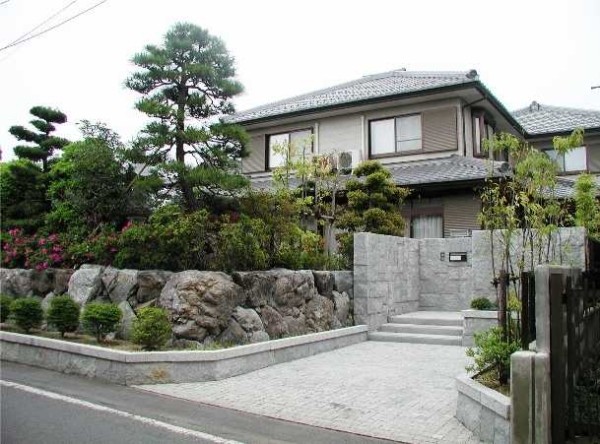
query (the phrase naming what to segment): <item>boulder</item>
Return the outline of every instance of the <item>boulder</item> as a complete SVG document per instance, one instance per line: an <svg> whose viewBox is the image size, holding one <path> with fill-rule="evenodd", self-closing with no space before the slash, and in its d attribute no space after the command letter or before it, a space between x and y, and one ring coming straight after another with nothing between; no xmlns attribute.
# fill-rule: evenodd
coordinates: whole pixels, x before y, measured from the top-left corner
<svg viewBox="0 0 600 444"><path fill-rule="evenodd" d="M130 339L133 325L133 321L138 318L128 302L126 300L119 303L118 306L122 313L122 318L117 331L117 337L128 340Z"/></svg>
<svg viewBox="0 0 600 444"><path fill-rule="evenodd" d="M304 314L300 314L300 315L296 317L292 316L284 316L283 320L286 326L289 336L295 336L305 334L309 332L309 330L306 324L306 318Z"/></svg>
<svg viewBox="0 0 600 444"><path fill-rule="evenodd" d="M29 296L33 295L32 278L33 270L19 269L10 269L0 268L0 292L8 296L21 297Z"/></svg>
<svg viewBox="0 0 600 444"><path fill-rule="evenodd" d="M170 278L173 274L172 272L159 270L145 270L137 272L137 291L135 297L137 303L143 303L153 299L159 298L162 290Z"/></svg>
<svg viewBox="0 0 600 444"><path fill-rule="evenodd" d="M247 334L237 321L235 319L231 318L227 326L223 332L217 337L217 340L222 343L240 344L244 344L248 342Z"/></svg>
<svg viewBox="0 0 600 444"><path fill-rule="evenodd" d="M344 326L349 325L350 299L347 293L345 292L340 293L336 291L333 292L334 311L336 319L340 322L340 326Z"/></svg>
<svg viewBox="0 0 600 444"><path fill-rule="evenodd" d="M353 299L353 291L354 287L353 272L351 271L333 271L334 277L334 290L340 293L346 292L351 299Z"/></svg>
<svg viewBox="0 0 600 444"><path fill-rule="evenodd" d="M324 296L331 297L334 289L334 283L335 281L333 272L327 271L313 271L314 280L316 288L318 293Z"/></svg>
<svg viewBox="0 0 600 444"><path fill-rule="evenodd" d="M46 295L54 290L54 269L47 269L43 270L35 270L31 275L32 280L31 285L34 294L40 296Z"/></svg>
<svg viewBox="0 0 600 444"><path fill-rule="evenodd" d="M41 302L42 308L46 313L48 309L49 309L51 301L57 296L55 293L51 292L45 296Z"/></svg>
<svg viewBox="0 0 600 444"><path fill-rule="evenodd" d="M277 277L274 288L274 302L276 306L283 307L298 307L302 305L307 301L313 298L317 293L312 272L303 270L299 271L293 271L281 269L279 270L273 270L269 272L273 274Z"/></svg>
<svg viewBox="0 0 600 444"><path fill-rule="evenodd" d="M260 316L264 325L264 328L269 337L275 339L283 337L289 333L287 324L281 314L273 308L269 306L266 306L261 309L261 314Z"/></svg>
<svg viewBox="0 0 600 444"><path fill-rule="evenodd" d="M107 267L102 274L102 280L105 291L111 301L118 304L129 299L130 297L135 295L138 289L138 283L137 279L138 271L125 269L121 270L111 267Z"/></svg>
<svg viewBox="0 0 600 444"><path fill-rule="evenodd" d="M239 306L232 311L232 316L244 330L248 333L263 331L265 330L263 323L260 318L256 311L250 308L247 309Z"/></svg>
<svg viewBox="0 0 600 444"><path fill-rule="evenodd" d="M71 297L72 298L83 307L85 304L99 296L102 290L102 282L101 278L103 270L103 267L92 267L84 265L78 270L73 273L69 281L68 288L68 292Z"/></svg>
<svg viewBox="0 0 600 444"><path fill-rule="evenodd" d="M243 303L246 298L242 288L233 282L232 278L225 273L190 270L174 274L164 287L158 300L158 306L163 307L169 312L169 317L173 324L173 332L179 337L201 341L205 337L207 332L212 336L217 336L228 327L234 308Z"/></svg>
<svg viewBox="0 0 600 444"><path fill-rule="evenodd" d="M54 269L54 287L53 292L58 295L66 293L68 290L68 285L71 277L76 270L70 269Z"/></svg>
<svg viewBox="0 0 600 444"><path fill-rule="evenodd" d="M306 324L309 330L312 331L317 332L329 330L332 328L334 316L334 303L325 296L317 295L307 303L305 308Z"/></svg>
<svg viewBox="0 0 600 444"><path fill-rule="evenodd" d="M256 308L273 304L275 287L275 282L277 279L277 274L269 271L253 271L251 272L234 272L232 275L233 280L244 289L247 296L246 305L249 307Z"/></svg>
<svg viewBox="0 0 600 444"><path fill-rule="evenodd" d="M135 306L135 310L136 314L140 310L147 307L155 307L157 304L157 299L153 299L151 300L146 302Z"/></svg>
<svg viewBox="0 0 600 444"><path fill-rule="evenodd" d="M264 331L257 331L249 334L248 338L248 342L251 343L264 342L270 340L270 336Z"/></svg>

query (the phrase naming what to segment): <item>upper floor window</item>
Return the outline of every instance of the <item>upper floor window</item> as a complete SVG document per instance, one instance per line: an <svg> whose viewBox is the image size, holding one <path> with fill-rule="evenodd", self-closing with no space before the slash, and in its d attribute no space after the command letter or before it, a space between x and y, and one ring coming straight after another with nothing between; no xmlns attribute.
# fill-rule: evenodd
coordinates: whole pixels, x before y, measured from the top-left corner
<svg viewBox="0 0 600 444"><path fill-rule="evenodd" d="M587 152L586 147L576 147L564 154L560 154L554 150L545 150L544 152L557 163L560 172L578 172L587 170Z"/></svg>
<svg viewBox="0 0 600 444"><path fill-rule="evenodd" d="M286 162L286 159L297 160L312 154L313 147L312 140L312 129L303 129L277 134L269 135L267 139L268 155L268 169L284 166Z"/></svg>
<svg viewBox="0 0 600 444"><path fill-rule="evenodd" d="M372 156L391 154L406 154L412 152L422 150L422 123L421 114L371 121L370 124L370 150Z"/></svg>

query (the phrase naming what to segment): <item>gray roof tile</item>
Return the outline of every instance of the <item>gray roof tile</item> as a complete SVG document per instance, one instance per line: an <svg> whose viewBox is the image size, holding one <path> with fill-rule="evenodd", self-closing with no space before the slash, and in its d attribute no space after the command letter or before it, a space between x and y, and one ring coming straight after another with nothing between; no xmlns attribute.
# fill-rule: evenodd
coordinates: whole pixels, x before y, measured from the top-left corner
<svg viewBox="0 0 600 444"><path fill-rule="evenodd" d="M589 129L594 128L600 128L600 111L569 108L552 106L540 104L534 101L527 107L517 110L512 113L515 118L528 134L532 135L559 132L567 132L579 128Z"/></svg>
<svg viewBox="0 0 600 444"><path fill-rule="evenodd" d="M296 112L304 111L365 100L409 93L442 87L474 82L478 80L478 76L475 70L464 72L433 72L396 70L384 73L366 76L362 78L321 90L302 95L243 111L228 117L226 121L238 123Z"/></svg>

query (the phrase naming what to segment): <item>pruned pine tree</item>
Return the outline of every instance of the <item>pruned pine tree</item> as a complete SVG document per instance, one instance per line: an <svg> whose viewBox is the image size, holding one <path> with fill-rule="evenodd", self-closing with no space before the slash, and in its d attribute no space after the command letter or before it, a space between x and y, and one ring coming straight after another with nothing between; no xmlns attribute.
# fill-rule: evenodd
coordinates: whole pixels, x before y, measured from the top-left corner
<svg viewBox="0 0 600 444"><path fill-rule="evenodd" d="M148 167L158 167L180 195L186 210L193 211L225 192L235 190L246 184L245 178L236 173L240 158L246 154L247 137L242 127L224 122L223 116L235 112L230 99L242 91L242 86L235 78L234 59L229 55L223 42L200 27L187 23L179 23L167 32L161 45L147 45L144 51L135 55L131 61L140 68L126 80L127 87L143 95L136 105L137 109L154 119L145 127L135 144L132 159Z"/></svg>
<svg viewBox="0 0 600 444"><path fill-rule="evenodd" d="M47 107L39 106L32 107L29 113L37 118L29 122L35 128L35 132L23 126L14 126L10 127L9 132L16 138L21 141L30 143L30 145L19 145L14 148L14 153L18 158L30 160L34 162L41 162L43 171L46 172L49 170L49 160L55 151L61 149L70 142L66 139L52 135L56 128L55 124L64 124L67 120L66 115L59 110Z"/></svg>

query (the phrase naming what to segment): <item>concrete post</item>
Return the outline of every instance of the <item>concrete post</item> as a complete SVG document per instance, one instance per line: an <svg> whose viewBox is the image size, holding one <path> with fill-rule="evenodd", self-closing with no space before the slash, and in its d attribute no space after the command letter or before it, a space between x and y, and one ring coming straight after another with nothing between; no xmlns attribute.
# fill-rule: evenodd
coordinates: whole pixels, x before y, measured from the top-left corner
<svg viewBox="0 0 600 444"><path fill-rule="evenodd" d="M511 393L511 443L516 444L529 444L535 442L534 425L534 419L536 410L535 406L534 385L534 360L536 353L527 351L515 352L511 357L511 373L510 377Z"/></svg>

